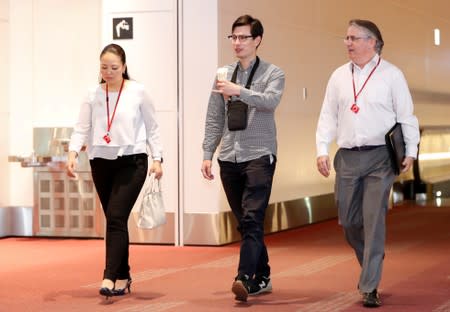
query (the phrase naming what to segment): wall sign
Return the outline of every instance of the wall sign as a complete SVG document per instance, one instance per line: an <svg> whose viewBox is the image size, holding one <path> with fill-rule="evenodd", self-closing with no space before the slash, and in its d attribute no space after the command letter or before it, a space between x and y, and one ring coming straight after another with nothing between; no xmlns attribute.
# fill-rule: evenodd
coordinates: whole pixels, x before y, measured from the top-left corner
<svg viewBox="0 0 450 312"><path fill-rule="evenodd" d="M126 18L113 18L113 38L114 40L127 39L133 39L133 18L129 17L124 17Z"/></svg>

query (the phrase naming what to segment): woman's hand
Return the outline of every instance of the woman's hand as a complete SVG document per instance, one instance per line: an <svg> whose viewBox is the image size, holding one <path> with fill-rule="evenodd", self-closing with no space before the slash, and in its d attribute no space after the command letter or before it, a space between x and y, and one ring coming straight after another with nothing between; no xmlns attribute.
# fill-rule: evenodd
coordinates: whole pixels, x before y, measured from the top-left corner
<svg viewBox="0 0 450 312"><path fill-rule="evenodd" d="M78 153L74 151L70 151L68 154L68 159L66 163L66 172L69 177L76 178L77 176L75 172L75 168L77 163L77 159Z"/></svg>
<svg viewBox="0 0 450 312"><path fill-rule="evenodd" d="M154 173L156 179L160 179L162 177L163 173L162 167L161 165L161 161L159 160L153 160L153 162L150 168L149 173Z"/></svg>

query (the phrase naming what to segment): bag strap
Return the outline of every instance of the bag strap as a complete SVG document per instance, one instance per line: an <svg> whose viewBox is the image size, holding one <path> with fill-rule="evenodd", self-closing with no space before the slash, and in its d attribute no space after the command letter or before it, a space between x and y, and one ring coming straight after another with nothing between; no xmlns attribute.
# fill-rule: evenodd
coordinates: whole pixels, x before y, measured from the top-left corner
<svg viewBox="0 0 450 312"><path fill-rule="evenodd" d="M149 192L154 193L156 192L160 192L161 190L160 180L155 178L155 174L153 173L151 173L148 179L149 179L147 189L147 193Z"/></svg>
<svg viewBox="0 0 450 312"><path fill-rule="evenodd" d="M251 72L248 79L245 87L246 89L250 89L251 84L252 80L257 68L258 68L259 64L260 61L258 56L256 56L256 60ZM231 82L235 83L237 78L237 74L239 66L239 62L238 62L233 73L231 80Z"/></svg>

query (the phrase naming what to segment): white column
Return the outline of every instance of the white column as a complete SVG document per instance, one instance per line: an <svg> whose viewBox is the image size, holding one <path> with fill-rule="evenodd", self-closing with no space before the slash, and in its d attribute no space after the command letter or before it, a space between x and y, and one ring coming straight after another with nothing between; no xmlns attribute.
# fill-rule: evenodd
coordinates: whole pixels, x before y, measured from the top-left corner
<svg viewBox="0 0 450 312"><path fill-rule="evenodd" d="M228 209L228 205L224 202L217 162L214 160L213 166L214 180L209 182L203 178L200 171L203 155L202 144L204 133L204 127L208 101L218 65L218 12L216 0L184 0L182 4L182 31L180 35L182 40L180 65L182 69L182 90L180 99L182 110L182 119L183 143L181 168L183 176L182 185L183 203L184 213L217 213L224 209Z"/></svg>
<svg viewBox="0 0 450 312"><path fill-rule="evenodd" d="M9 26L9 0L0 0L0 48L0 61L2 59L3 75L0 75L0 147L0 172L2 172L0 179L0 207L8 206L9 200L9 176L10 178L8 161L9 143L9 69Z"/></svg>
<svg viewBox="0 0 450 312"><path fill-rule="evenodd" d="M180 139L178 135L178 101L177 46L177 0L130 1L114 0L104 0L102 4L102 40L103 46L112 43L118 44L125 50L130 78L143 83L154 103L162 138L164 164L163 162L164 176L162 182L162 187L166 212L173 213L175 222L175 240L177 245L178 229L179 198L178 161L179 145ZM113 18L132 18L133 39L119 39L113 40Z"/></svg>
<svg viewBox="0 0 450 312"><path fill-rule="evenodd" d="M9 155L30 155L33 147L32 143L33 139L32 132L33 92L33 0L22 0L20 1L10 1L10 26L9 30L10 38L10 44L9 101L10 122L9 133ZM19 163L9 163L10 175L9 183L10 197L8 205L17 206L33 206L33 180L32 169L25 169L21 167Z"/></svg>

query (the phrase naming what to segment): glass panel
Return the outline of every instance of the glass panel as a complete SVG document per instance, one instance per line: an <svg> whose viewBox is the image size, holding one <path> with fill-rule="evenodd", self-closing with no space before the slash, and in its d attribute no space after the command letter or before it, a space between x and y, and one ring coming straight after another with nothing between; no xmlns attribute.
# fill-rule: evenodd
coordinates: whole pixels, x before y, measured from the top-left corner
<svg viewBox="0 0 450 312"><path fill-rule="evenodd" d="M50 192L50 181L48 180L40 180L40 192Z"/></svg>
<svg viewBox="0 0 450 312"><path fill-rule="evenodd" d="M84 198L83 200L82 198L83 210L85 210L92 211L94 208L94 200L90 198Z"/></svg>
<svg viewBox="0 0 450 312"><path fill-rule="evenodd" d="M424 127L422 130L418 156L419 162L420 178L426 182L434 183L450 179L450 127L440 126L431 126L429 127Z"/></svg>
<svg viewBox="0 0 450 312"><path fill-rule="evenodd" d="M64 227L65 219L63 215L55 215L54 217L55 223L55 227L62 228Z"/></svg>
<svg viewBox="0 0 450 312"><path fill-rule="evenodd" d="M49 210L50 208L50 198L40 198L40 209L43 210Z"/></svg>
<svg viewBox="0 0 450 312"><path fill-rule="evenodd" d="M94 189L94 186L93 181L87 180L82 181L84 182L83 185L83 189L84 193L93 193Z"/></svg>
<svg viewBox="0 0 450 312"><path fill-rule="evenodd" d="M92 216L84 216L84 228L87 229L87 228L92 229L94 224L94 217Z"/></svg>
<svg viewBox="0 0 450 312"><path fill-rule="evenodd" d="M78 193L79 191L79 186L78 181L70 180L69 181L69 192L72 193Z"/></svg>
<svg viewBox="0 0 450 312"><path fill-rule="evenodd" d="M43 228L49 228L50 226L50 216L48 215L41 215L40 218L40 227Z"/></svg>
<svg viewBox="0 0 450 312"><path fill-rule="evenodd" d="M69 209L72 210L79 210L79 199L77 198L70 198L69 201Z"/></svg>
<svg viewBox="0 0 450 312"><path fill-rule="evenodd" d="M55 180L54 183L54 192L57 193L64 193L64 180Z"/></svg>
<svg viewBox="0 0 450 312"><path fill-rule="evenodd" d="M65 208L64 202L64 198L54 198L54 210L64 210Z"/></svg>
<svg viewBox="0 0 450 312"><path fill-rule="evenodd" d="M78 228L79 226L79 217L77 216L70 216L70 228Z"/></svg>

